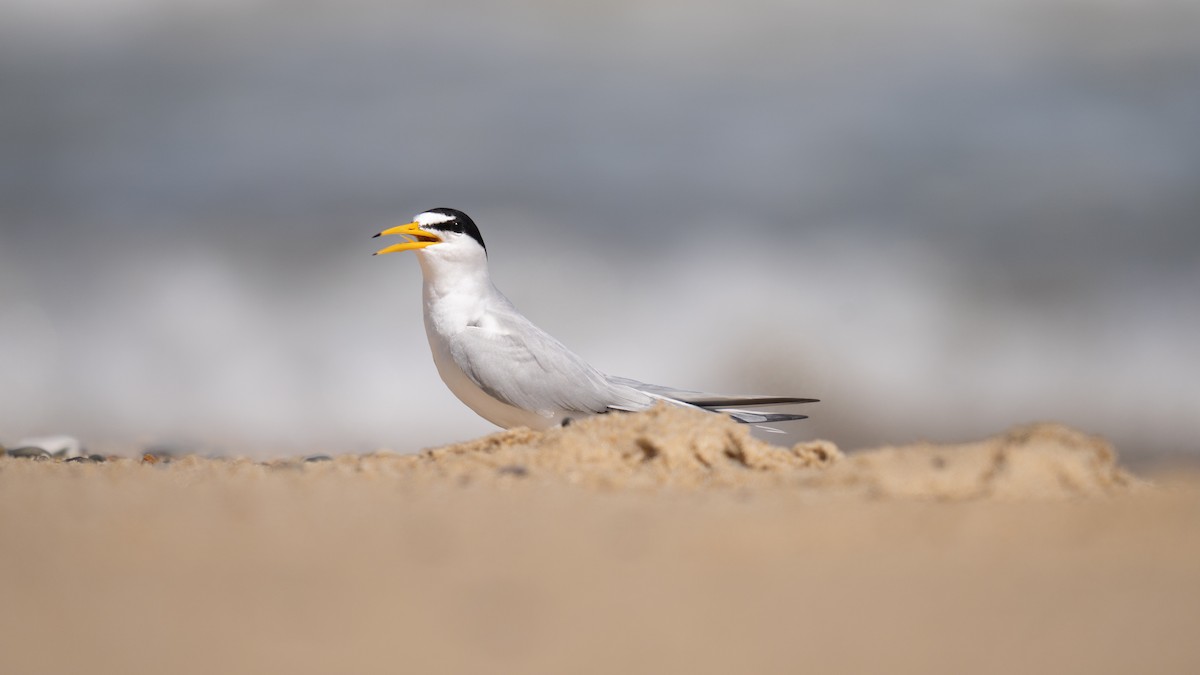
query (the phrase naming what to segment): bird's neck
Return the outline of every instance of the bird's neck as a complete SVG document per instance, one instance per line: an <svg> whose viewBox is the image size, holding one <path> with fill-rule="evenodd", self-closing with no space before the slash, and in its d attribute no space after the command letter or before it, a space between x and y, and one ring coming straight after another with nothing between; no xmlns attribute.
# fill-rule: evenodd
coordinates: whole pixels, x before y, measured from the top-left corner
<svg viewBox="0 0 1200 675"><path fill-rule="evenodd" d="M423 278L423 293L427 303L436 303L442 300L452 298L459 300L488 298L495 291L485 262L474 264L457 264L453 261L446 261L427 256L419 257Z"/></svg>

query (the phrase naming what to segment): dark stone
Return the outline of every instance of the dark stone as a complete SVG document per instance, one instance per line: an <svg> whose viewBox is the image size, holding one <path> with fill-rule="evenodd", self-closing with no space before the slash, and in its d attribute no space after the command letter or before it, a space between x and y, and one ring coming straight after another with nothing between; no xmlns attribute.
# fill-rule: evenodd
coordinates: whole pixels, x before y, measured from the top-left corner
<svg viewBox="0 0 1200 675"><path fill-rule="evenodd" d="M529 471L525 466L516 464L502 466L497 469L497 473L501 475L510 475L518 477L523 477L528 475Z"/></svg>
<svg viewBox="0 0 1200 675"><path fill-rule="evenodd" d="M86 462L87 463L102 463L107 461L103 455L93 454L93 455L73 457L66 460L67 462L80 463Z"/></svg>
<svg viewBox="0 0 1200 675"><path fill-rule="evenodd" d="M7 455L13 457L43 460L51 458L50 453L39 447L27 446L7 450Z"/></svg>
<svg viewBox="0 0 1200 675"><path fill-rule="evenodd" d="M317 454L304 457L302 461L309 463L323 462L332 461L332 457L328 455L321 454Z"/></svg>

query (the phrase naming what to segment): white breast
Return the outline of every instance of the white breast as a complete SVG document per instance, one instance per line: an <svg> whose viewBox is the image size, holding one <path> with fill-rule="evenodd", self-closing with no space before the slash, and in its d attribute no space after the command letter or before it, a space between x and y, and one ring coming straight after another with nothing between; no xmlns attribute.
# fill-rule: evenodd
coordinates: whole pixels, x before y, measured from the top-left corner
<svg viewBox="0 0 1200 675"><path fill-rule="evenodd" d="M544 415L510 405L491 396L472 381L457 364L451 355L450 344L451 336L473 324L477 325L487 320L485 299L491 294L490 282L485 288L463 284L448 291L444 288L436 289L426 282L424 293L424 321L428 340L435 365L442 380L455 396L477 414L502 428L525 426L536 429L546 429L560 424L564 415L552 413Z"/></svg>
<svg viewBox="0 0 1200 675"><path fill-rule="evenodd" d="M531 406L530 410L511 405L490 395L466 374L453 355L463 356L463 349L486 349L486 341L481 347L474 333L470 341L463 341L469 331L493 332L501 338L509 328L497 323L496 312L515 312L510 304L490 282L485 251L472 239L461 236L417 251L423 275L423 312L427 336L436 367L443 381L455 396L484 419L504 428L520 426L543 429L559 425L565 417L579 416L580 412ZM510 382L488 384L491 391ZM483 361L492 354L475 354ZM491 372L493 377L503 377L504 373Z"/></svg>
<svg viewBox="0 0 1200 675"><path fill-rule="evenodd" d="M467 377L454 361L450 354L446 339L431 327L428 312L426 318L426 330L435 365L442 380L455 396L477 414L490 422L504 428L525 426L536 429L546 429L560 424L562 420L557 416L547 417L509 405L490 396Z"/></svg>

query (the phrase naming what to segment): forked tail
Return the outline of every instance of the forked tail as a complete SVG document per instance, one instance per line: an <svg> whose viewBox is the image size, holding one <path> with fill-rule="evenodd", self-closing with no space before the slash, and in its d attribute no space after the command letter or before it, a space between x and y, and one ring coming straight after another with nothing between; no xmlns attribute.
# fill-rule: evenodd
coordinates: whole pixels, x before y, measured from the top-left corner
<svg viewBox="0 0 1200 675"><path fill-rule="evenodd" d="M754 425L806 419L807 415L784 413L758 412L744 409L764 406L787 405L818 402L820 399L761 395L733 396L675 389L658 385L649 384L626 378L608 376L612 383L630 387L657 399L673 403L728 415L738 422ZM772 431L778 430L763 427Z"/></svg>

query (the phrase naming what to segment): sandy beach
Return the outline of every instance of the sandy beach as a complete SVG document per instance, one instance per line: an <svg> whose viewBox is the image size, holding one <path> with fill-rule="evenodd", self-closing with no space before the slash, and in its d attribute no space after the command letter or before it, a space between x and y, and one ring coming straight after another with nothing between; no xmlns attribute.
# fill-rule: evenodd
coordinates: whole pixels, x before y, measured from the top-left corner
<svg viewBox="0 0 1200 675"><path fill-rule="evenodd" d="M113 457L102 463L0 457L0 673L383 673L414 672L611 673L615 672L1180 673L1200 671L1200 475L1186 471L1134 477L1104 440L1053 424L1019 427L999 436L957 446L926 445L843 451L824 440L773 448L723 417L659 408L643 414L598 417L546 432L515 430L416 454L386 451L321 461Z"/></svg>
<svg viewBox="0 0 1200 675"><path fill-rule="evenodd" d="M1200 0L1066 0L494 2L282 2L278 0L19 0L0 3L0 675L745 675L856 673L891 675L1200 674L1200 97ZM754 400L810 400L755 409L794 417L775 434L671 407L595 417L545 431L497 428L565 419L578 411L635 410L671 390L730 411Z"/></svg>

